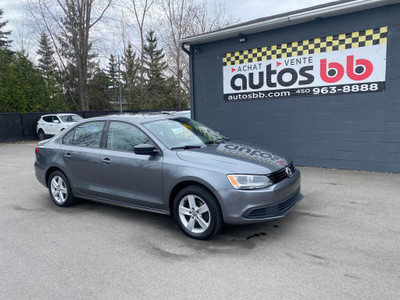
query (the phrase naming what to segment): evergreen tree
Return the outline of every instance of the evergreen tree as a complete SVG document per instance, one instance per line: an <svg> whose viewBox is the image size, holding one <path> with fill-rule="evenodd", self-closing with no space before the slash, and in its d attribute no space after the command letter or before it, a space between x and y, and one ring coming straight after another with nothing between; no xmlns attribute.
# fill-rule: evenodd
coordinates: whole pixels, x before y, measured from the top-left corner
<svg viewBox="0 0 400 300"><path fill-rule="evenodd" d="M118 67L117 62L114 55L111 54L109 59L108 68L109 86L110 96L109 98L114 102L118 100L118 94L119 96L118 89L119 88L118 81Z"/></svg>
<svg viewBox="0 0 400 300"><path fill-rule="evenodd" d="M109 87L109 75L107 74L97 66L94 70L93 75L88 84L88 88L89 92L91 98L90 109L95 110L99 110L110 109L112 108L110 104L108 95Z"/></svg>
<svg viewBox="0 0 400 300"><path fill-rule="evenodd" d="M150 31L146 36L146 44L144 45L144 49L145 69L147 77L146 88L147 108L163 108L163 104L165 101L165 96L166 80L164 74L165 70L167 69L167 65L164 60L165 54L163 53L163 49L158 49L157 43L157 39L154 34L154 31Z"/></svg>
<svg viewBox="0 0 400 300"><path fill-rule="evenodd" d="M139 99L140 91L138 85L139 77L138 79L139 63L137 57L136 59L136 54L133 50L131 43L128 43L128 48L124 51L124 55L122 59L122 64L124 68L124 71L122 71L122 77L124 84L123 94L131 109L136 109L140 108Z"/></svg>
<svg viewBox="0 0 400 300"><path fill-rule="evenodd" d="M79 110L82 108L79 104L78 80L78 71L76 65L70 62L66 65L66 66L64 70L60 74L62 78L65 99L68 106L73 110Z"/></svg>
<svg viewBox="0 0 400 300"><path fill-rule="evenodd" d="M12 55L8 55L1 51L0 52L0 112L21 112L23 113L35 111L49 111L57 109L57 104L51 99L49 90L45 81L40 72L33 64L22 52L18 52Z"/></svg>
<svg viewBox="0 0 400 300"><path fill-rule="evenodd" d="M0 49L5 50L7 50L9 47L12 41L8 39L8 37L11 33L11 31L3 31L2 27L3 28L9 22L7 21L1 22L1 20L3 16L3 9L0 9Z"/></svg>
<svg viewBox="0 0 400 300"><path fill-rule="evenodd" d="M39 55L39 60L38 58L39 63L38 68L43 72L44 76L48 79L54 76L55 71L56 69L56 65L53 57L54 53L54 51L51 44L49 39L46 33L42 32L39 42L39 48L36 53Z"/></svg>
<svg viewBox="0 0 400 300"><path fill-rule="evenodd" d="M39 55L38 63L38 68L42 73L46 81L48 88L51 93L51 97L54 101L61 102L64 100L64 97L62 89L62 84L59 72L57 70L57 64L55 63L54 56L55 51L53 50L52 45L49 38L45 32L42 32L39 42L39 47L36 53Z"/></svg>

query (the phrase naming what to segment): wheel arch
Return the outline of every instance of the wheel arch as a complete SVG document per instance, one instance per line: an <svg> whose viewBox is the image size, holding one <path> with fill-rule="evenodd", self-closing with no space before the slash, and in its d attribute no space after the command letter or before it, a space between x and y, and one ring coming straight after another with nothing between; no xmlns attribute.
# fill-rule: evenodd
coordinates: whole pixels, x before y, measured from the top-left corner
<svg viewBox="0 0 400 300"><path fill-rule="evenodd" d="M221 214L223 214L220 202L216 194L215 190L206 184L192 179L188 179L180 182L175 185L172 189L169 195L169 209L171 217L173 214L173 205L175 198L180 191L185 188L193 185L201 187L205 189L211 193L215 198L221 212Z"/></svg>
<svg viewBox="0 0 400 300"><path fill-rule="evenodd" d="M63 171L63 170L58 167L54 166L51 167L47 170L45 175L46 185L48 188L48 181L50 176L54 171L58 171L60 172L69 180L68 176Z"/></svg>

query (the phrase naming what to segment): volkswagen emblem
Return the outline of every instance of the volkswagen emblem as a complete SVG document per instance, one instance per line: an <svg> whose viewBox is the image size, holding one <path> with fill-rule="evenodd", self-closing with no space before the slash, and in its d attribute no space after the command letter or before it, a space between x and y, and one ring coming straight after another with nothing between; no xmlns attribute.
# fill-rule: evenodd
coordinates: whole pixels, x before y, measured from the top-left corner
<svg viewBox="0 0 400 300"><path fill-rule="evenodd" d="M291 169L288 167L286 167L285 170L286 173L289 178L291 178L293 174Z"/></svg>

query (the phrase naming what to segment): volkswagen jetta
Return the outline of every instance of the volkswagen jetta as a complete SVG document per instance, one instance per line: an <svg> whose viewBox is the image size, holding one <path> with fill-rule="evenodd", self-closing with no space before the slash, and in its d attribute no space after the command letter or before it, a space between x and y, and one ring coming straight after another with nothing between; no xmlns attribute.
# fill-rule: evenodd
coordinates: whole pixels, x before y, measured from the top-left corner
<svg viewBox="0 0 400 300"><path fill-rule="evenodd" d="M70 206L76 198L80 198L147 211L173 215L180 227L188 236L199 239L206 239L217 233L224 223L233 224L253 223L285 216L302 198L300 191L300 172L290 159L256 146L228 139L217 132L193 120L182 117L159 115L115 115L84 120L65 130L50 140L40 141L36 149L35 173L39 182L46 186L54 203L59 206Z"/></svg>

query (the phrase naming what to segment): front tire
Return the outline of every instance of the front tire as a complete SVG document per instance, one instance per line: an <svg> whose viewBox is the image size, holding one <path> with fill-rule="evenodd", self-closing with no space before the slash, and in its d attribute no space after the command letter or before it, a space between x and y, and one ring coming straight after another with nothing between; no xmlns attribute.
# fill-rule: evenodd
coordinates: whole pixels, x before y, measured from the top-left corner
<svg viewBox="0 0 400 300"><path fill-rule="evenodd" d="M190 237L197 239L206 239L211 237L217 233L222 226L222 214L218 203L213 194L203 187L193 185L185 188L180 191L175 198L173 208L174 217L183 232Z"/></svg>
<svg viewBox="0 0 400 300"><path fill-rule="evenodd" d="M61 207L65 207L69 206L73 204L74 200L69 182L65 175L59 171L54 171L49 177L48 183L48 187L50 195L53 201L56 205Z"/></svg>

